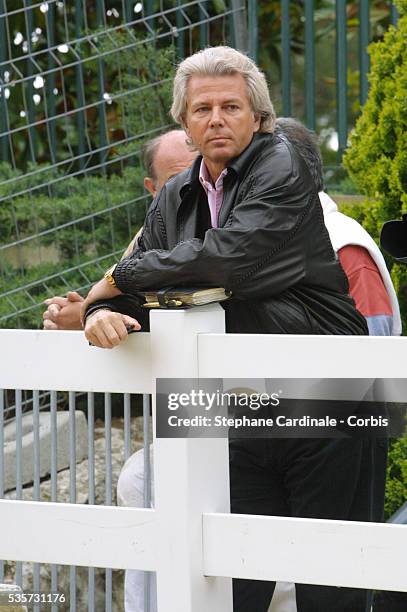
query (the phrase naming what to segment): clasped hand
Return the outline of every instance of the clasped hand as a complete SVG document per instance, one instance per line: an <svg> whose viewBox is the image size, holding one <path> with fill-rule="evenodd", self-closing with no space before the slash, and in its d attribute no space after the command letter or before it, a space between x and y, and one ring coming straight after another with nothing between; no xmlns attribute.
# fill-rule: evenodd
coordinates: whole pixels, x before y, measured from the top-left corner
<svg viewBox="0 0 407 612"><path fill-rule="evenodd" d="M45 301L47 308L43 315L43 327L47 330L82 330L82 323L88 306L96 301L109 299L121 294L120 290L110 285L106 280L102 278L90 291L85 300L76 292L68 292L67 297L56 296ZM127 338L129 330L139 331L141 327L137 320L129 316L105 309L100 309L91 314L87 319L84 328L85 336L91 344L101 348L112 348L118 345L123 340Z"/></svg>
<svg viewBox="0 0 407 612"><path fill-rule="evenodd" d="M43 328L46 330L78 330L82 329L81 320L81 306L84 300L76 291L69 291L66 297L55 296L44 301L47 307L43 314Z"/></svg>

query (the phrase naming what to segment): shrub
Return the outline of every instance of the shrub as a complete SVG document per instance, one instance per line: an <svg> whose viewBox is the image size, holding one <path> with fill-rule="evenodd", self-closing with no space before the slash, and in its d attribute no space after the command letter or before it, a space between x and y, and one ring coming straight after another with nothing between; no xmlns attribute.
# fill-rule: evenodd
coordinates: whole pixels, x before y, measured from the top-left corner
<svg viewBox="0 0 407 612"><path fill-rule="evenodd" d="M368 98L351 136L350 146L344 158L344 163L359 191L372 198L359 207L357 218L376 239L384 222L390 219L400 218L402 213L407 212L407 10L407 0L399 0L396 4L401 14L397 27L390 27L382 41L372 44L369 49L371 58L370 87ZM407 328L407 267L389 261L392 266L392 277L399 295L404 327Z"/></svg>
<svg viewBox="0 0 407 612"><path fill-rule="evenodd" d="M393 440L389 451L386 486L385 509L385 519L387 520L393 513L397 511L400 507L407 499L407 436L396 440Z"/></svg>
<svg viewBox="0 0 407 612"><path fill-rule="evenodd" d="M141 167L127 167L121 175L101 176L89 175L81 180L68 178L56 183L45 194L42 189L33 191L4 202L0 207L0 234L5 245L14 242L17 228L19 240L39 235L18 249L23 262L17 269L15 264L6 264L7 249L3 252L2 274L0 278L0 327L38 328L41 324L42 300L55 294L65 294L68 288L85 290L122 252L143 222L148 198L143 195L143 172ZM34 265L30 259L40 247L53 247L54 260ZM95 263L86 263L103 258L103 263L99 266ZM67 271L80 265L80 270ZM7 185L0 185L4 192ZM4 169L0 167L0 177ZM8 177L12 177L7 169Z"/></svg>
<svg viewBox="0 0 407 612"><path fill-rule="evenodd" d="M377 241L383 223L389 219L400 218L402 213L407 212L407 0L397 0L396 4L401 15L397 27L391 27L382 40L370 46L371 68L369 77L370 87L368 98L351 136L350 146L344 158L344 163L355 185L367 198L363 203L350 207L342 207L342 211L357 219ZM389 518L407 499L407 440L405 436L397 440L393 440L390 447L387 474L385 508L385 518ZM392 270L392 276L399 299L404 328L407 329L407 266L394 263L388 257L388 263Z"/></svg>

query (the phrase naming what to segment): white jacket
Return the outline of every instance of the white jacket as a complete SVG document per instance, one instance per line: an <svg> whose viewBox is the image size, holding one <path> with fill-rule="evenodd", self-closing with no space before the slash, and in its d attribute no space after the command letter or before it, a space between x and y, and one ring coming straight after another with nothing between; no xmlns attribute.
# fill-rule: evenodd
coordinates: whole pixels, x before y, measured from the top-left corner
<svg viewBox="0 0 407 612"><path fill-rule="evenodd" d="M392 335L401 335L402 327L399 306L395 290L383 256L375 242L365 229L356 221L350 217L339 212L336 203L324 192L320 192L319 196L323 211L325 224L327 228L334 249L336 253L345 246L350 245L355 245L363 247L367 250L377 266L390 299L393 315L393 328Z"/></svg>

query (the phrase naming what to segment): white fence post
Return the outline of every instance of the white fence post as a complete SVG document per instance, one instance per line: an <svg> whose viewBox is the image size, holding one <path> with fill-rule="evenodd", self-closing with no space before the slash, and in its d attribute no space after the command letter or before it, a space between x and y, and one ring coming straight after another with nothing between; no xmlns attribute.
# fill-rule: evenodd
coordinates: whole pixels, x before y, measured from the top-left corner
<svg viewBox="0 0 407 612"><path fill-rule="evenodd" d="M232 608L231 580L226 578L207 578L203 576L203 556L202 513L207 512L229 512L229 488L228 443L226 439L171 439L154 437L154 482L159 549L157 573L157 602L159 612L230 612ZM198 333L224 333L224 312L218 304L204 307L178 311L152 311L150 323L153 378L199 378L198 347ZM155 412L155 400L152 407Z"/></svg>

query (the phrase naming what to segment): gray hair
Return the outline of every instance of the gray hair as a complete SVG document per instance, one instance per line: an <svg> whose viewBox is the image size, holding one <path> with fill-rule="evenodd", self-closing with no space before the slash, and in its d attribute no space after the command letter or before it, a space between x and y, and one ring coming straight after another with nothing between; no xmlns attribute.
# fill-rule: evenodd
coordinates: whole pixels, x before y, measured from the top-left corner
<svg viewBox="0 0 407 612"><path fill-rule="evenodd" d="M178 67L174 80L173 89L173 103L171 109L171 115L177 123L184 125L184 119L187 107L187 88L189 80L192 76L223 76L237 74L241 74L246 82L248 98L253 112L260 117L260 132L274 132L275 112L270 97L265 77L254 62L244 54L232 48L225 46L210 47L198 52L182 61Z"/></svg>
<svg viewBox="0 0 407 612"><path fill-rule="evenodd" d="M296 151L303 159L315 183L317 190L321 192L324 188L323 165L317 135L312 131L305 127L302 123L292 118L278 118L276 121L275 130L276 134L283 134L288 140Z"/></svg>

